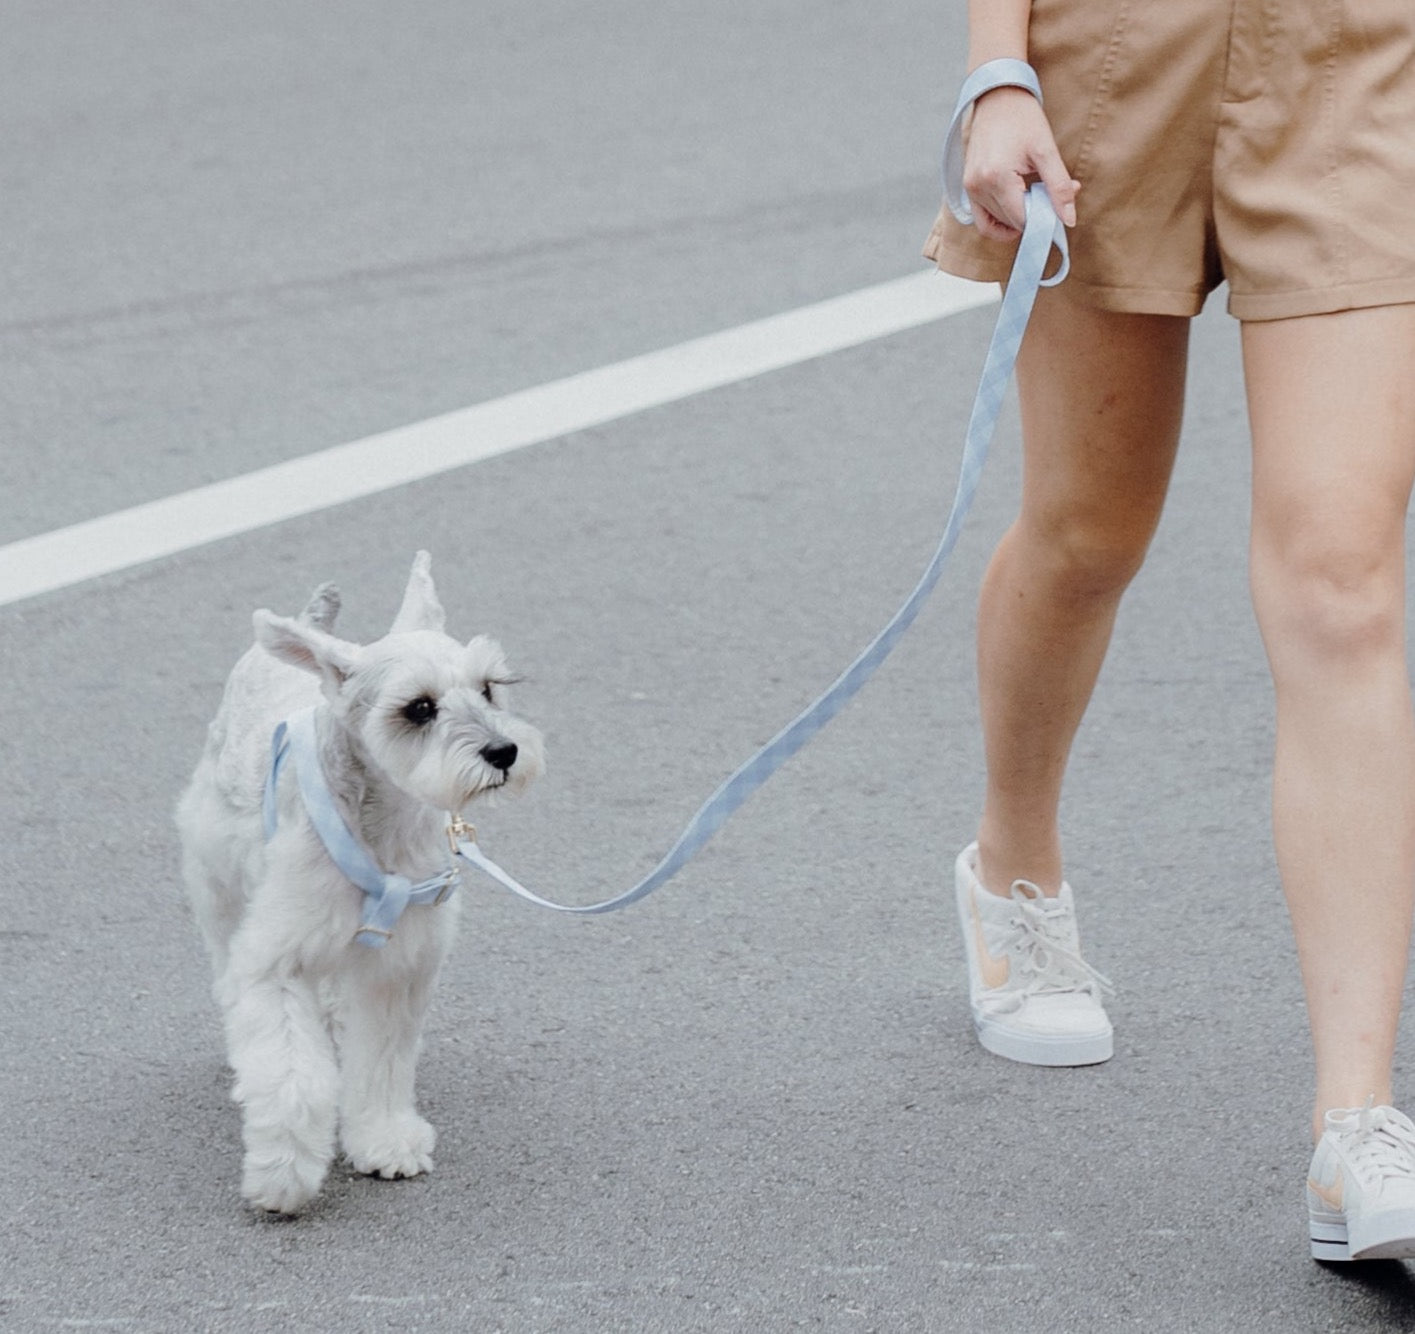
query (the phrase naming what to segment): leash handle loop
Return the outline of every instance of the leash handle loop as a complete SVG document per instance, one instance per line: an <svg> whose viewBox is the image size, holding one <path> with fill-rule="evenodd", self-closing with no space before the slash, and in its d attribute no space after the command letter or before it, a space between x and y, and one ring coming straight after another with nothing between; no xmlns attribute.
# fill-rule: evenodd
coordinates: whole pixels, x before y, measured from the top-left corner
<svg viewBox="0 0 1415 1334"><path fill-rule="evenodd" d="M1039 77L1028 61L1012 58L1003 58L986 62L970 73L963 83L945 138L942 159L942 174L945 197L952 212L962 225L972 225L974 218L971 201L963 185L964 165L963 127L967 113L978 99L986 93L1002 87L1019 87L1029 92L1042 104L1043 98Z"/></svg>

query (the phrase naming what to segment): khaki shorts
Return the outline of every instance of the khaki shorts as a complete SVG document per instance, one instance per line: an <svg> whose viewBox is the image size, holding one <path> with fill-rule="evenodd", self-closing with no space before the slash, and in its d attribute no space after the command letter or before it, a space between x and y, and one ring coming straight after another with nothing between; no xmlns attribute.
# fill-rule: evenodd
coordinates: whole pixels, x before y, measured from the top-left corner
<svg viewBox="0 0 1415 1334"><path fill-rule="evenodd" d="M1089 304L1109 310L1186 316L1198 313L1208 292L1227 279L1230 312L1241 319L1276 319L1415 300L1415 0L1034 0L1029 44L1063 160L1082 185L1071 242L1071 287ZM1009 271L1014 245L988 241L943 209L924 252L942 268L966 278L1001 281Z"/></svg>

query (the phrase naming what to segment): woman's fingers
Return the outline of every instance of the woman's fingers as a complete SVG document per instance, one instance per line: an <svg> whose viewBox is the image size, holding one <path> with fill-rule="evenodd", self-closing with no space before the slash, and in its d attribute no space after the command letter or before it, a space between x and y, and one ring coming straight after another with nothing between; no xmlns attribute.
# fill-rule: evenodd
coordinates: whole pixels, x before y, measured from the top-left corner
<svg viewBox="0 0 1415 1334"><path fill-rule="evenodd" d="M1076 222L1075 200L1081 184L1073 179L1063 163L1054 143L1048 138L1047 150L1041 153L1036 164L1036 171L1047 191L1054 209L1066 226L1073 227Z"/></svg>
<svg viewBox="0 0 1415 1334"><path fill-rule="evenodd" d="M1069 226L1076 224L1075 201L1079 186L1064 165L1042 108L1034 96L1024 89L1000 88L983 95L974 106L965 156L964 186L974 206L975 222L981 234L997 240L1015 240L1025 225L1025 195L1028 181L1040 177L1062 222Z"/></svg>

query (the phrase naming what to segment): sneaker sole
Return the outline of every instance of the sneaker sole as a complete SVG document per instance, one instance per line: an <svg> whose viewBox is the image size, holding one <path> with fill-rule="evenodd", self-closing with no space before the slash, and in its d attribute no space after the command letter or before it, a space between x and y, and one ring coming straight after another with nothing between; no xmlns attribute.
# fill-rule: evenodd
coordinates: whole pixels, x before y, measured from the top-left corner
<svg viewBox="0 0 1415 1334"><path fill-rule="evenodd" d="M1093 1034L1056 1036L1025 1034L993 1023L975 1014L974 1025L979 1043L990 1053L1021 1063L1051 1067L1076 1067L1104 1063L1113 1057L1113 1029L1108 1029Z"/></svg>
<svg viewBox="0 0 1415 1334"><path fill-rule="evenodd" d="M1372 1219L1363 1227L1358 1227L1354 1245L1350 1236L1345 1216L1339 1213L1309 1209L1311 1233L1311 1254L1314 1259L1337 1262L1382 1259L1415 1259L1415 1210L1403 1210Z"/></svg>
<svg viewBox="0 0 1415 1334"><path fill-rule="evenodd" d="M1311 1255L1314 1259L1322 1261L1348 1261L1352 1258L1348 1244L1347 1229L1344 1214L1309 1209Z"/></svg>

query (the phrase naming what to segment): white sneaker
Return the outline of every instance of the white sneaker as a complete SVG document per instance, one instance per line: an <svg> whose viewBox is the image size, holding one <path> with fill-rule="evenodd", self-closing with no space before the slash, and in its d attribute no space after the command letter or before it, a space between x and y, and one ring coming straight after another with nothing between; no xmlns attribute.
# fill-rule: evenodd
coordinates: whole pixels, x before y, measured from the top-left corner
<svg viewBox="0 0 1415 1334"><path fill-rule="evenodd" d="M1415 1257L1415 1123L1390 1106L1372 1106L1373 1098L1362 1108L1326 1111L1323 1134L1316 1147L1307 1184L1312 1257L1323 1260L1344 1260Z"/></svg>
<svg viewBox="0 0 1415 1334"><path fill-rule="evenodd" d="M1031 882L1016 880L1007 899L991 894L979 882L976 871L977 843L963 850L956 862L956 898L967 956L972 1010L978 1039L986 1050L1016 1061L1043 1066L1076 1066L1104 1062L1113 1055L1113 1030L1100 999L1114 988L1081 958L1071 887L1063 883L1057 897L1048 898Z"/></svg>

